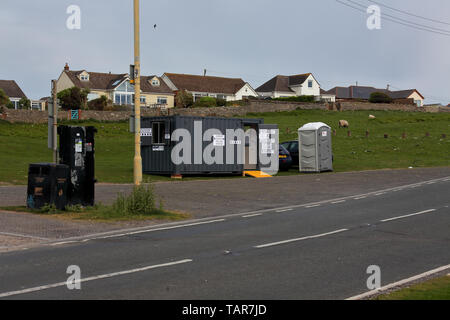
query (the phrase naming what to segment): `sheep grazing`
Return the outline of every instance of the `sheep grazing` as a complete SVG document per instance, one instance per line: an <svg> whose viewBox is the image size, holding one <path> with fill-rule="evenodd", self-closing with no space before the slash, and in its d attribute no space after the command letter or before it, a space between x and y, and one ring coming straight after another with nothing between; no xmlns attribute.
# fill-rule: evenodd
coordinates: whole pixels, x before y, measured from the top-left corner
<svg viewBox="0 0 450 320"><path fill-rule="evenodd" d="M374 119L377 118L373 115L369 115L369 119Z"/></svg>
<svg viewBox="0 0 450 320"><path fill-rule="evenodd" d="M348 121L344 120L339 120L339 127L349 127L349 125Z"/></svg>

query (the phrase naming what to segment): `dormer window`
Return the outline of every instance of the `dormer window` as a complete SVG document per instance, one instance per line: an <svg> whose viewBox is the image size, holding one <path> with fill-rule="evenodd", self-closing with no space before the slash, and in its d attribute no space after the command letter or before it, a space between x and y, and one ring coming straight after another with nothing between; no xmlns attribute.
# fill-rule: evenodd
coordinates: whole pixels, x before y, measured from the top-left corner
<svg viewBox="0 0 450 320"><path fill-rule="evenodd" d="M80 76L80 80L83 81L89 81L89 75L85 74L81 74Z"/></svg>
<svg viewBox="0 0 450 320"><path fill-rule="evenodd" d="M153 78L151 81L152 86L159 86L160 84L159 80L157 78Z"/></svg>

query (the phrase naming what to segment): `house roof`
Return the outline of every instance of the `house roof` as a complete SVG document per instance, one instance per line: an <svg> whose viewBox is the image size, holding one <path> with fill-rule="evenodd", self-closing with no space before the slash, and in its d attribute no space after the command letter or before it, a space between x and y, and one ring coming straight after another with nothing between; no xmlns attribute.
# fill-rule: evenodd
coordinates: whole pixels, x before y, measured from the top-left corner
<svg viewBox="0 0 450 320"><path fill-rule="evenodd" d="M3 89L6 94L9 98L26 98L26 96L19 86L18 85L14 80L0 80L0 89Z"/></svg>
<svg viewBox="0 0 450 320"><path fill-rule="evenodd" d="M257 92L295 92L289 87L303 84L306 80L312 73L306 73L304 74L292 75L290 76L278 75L268 81L256 89Z"/></svg>
<svg viewBox="0 0 450 320"><path fill-rule="evenodd" d="M68 70L63 71L66 73L74 84L76 86L80 88L84 88L102 90L110 90L114 89L121 84L121 83L129 78L128 74L115 74L107 73L89 72L84 70L76 71ZM172 94L172 90L167 86L167 84L158 77L160 84L159 86L153 86L150 81L156 76L154 75L150 76L141 76L141 91L145 93L149 93ZM87 72L89 75L89 81L80 81L79 75L84 72Z"/></svg>
<svg viewBox="0 0 450 320"><path fill-rule="evenodd" d="M392 91L385 89L381 89L373 87L365 86L351 86L347 87L335 87L325 92L327 93L336 95L336 98L341 99L361 99L368 100L373 92L382 92L388 95L394 99L403 99L408 98L413 92L417 92L424 100L424 97L415 89L404 90L396 91Z"/></svg>
<svg viewBox="0 0 450 320"><path fill-rule="evenodd" d="M169 94L173 94L172 90L169 87L161 78L154 75L150 76L141 76L141 91L147 93L152 93ZM159 81L159 86L154 86L151 84L151 80L155 77L157 77Z"/></svg>
<svg viewBox="0 0 450 320"><path fill-rule="evenodd" d="M240 78L228 78L209 76L192 75L186 74L164 73L169 79L177 88L179 90L185 90L193 92L219 93L228 94L234 94L238 92L246 83Z"/></svg>

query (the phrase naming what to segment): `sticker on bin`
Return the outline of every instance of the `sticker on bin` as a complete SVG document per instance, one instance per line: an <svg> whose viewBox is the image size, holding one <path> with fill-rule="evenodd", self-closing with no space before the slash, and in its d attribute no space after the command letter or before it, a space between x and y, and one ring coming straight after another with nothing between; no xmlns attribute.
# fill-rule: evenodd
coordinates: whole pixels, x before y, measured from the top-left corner
<svg viewBox="0 0 450 320"><path fill-rule="evenodd" d="M326 137L327 135L327 131L322 131L322 137Z"/></svg>
<svg viewBox="0 0 450 320"><path fill-rule="evenodd" d="M141 137L145 137L152 136L152 128L141 128Z"/></svg>

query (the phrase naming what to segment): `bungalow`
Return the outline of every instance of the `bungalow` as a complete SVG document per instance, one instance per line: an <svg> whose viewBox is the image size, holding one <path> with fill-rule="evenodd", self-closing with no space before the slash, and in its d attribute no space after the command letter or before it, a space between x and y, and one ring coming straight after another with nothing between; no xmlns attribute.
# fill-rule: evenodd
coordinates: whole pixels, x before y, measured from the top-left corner
<svg viewBox="0 0 450 320"><path fill-rule="evenodd" d="M85 70L75 71L70 70L67 63L57 82L57 92L76 86L82 89L89 89L88 101L104 96L111 100L116 105L134 105L134 87L130 82L129 74L117 74L107 73L89 72ZM174 106L174 95L170 88L157 76L141 76L141 102L142 106L165 106L170 108Z"/></svg>
<svg viewBox="0 0 450 320"><path fill-rule="evenodd" d="M415 89L404 90L396 91L392 91L385 89L380 89L372 87L364 86L350 86L348 87L335 87L327 91L327 93L335 95L337 100L347 100L351 99L362 100L368 100L373 92L382 92L390 96L393 100L404 99L411 99L418 107L422 107L425 98Z"/></svg>
<svg viewBox="0 0 450 320"><path fill-rule="evenodd" d="M258 95L254 89L246 82L239 78L229 78L185 74L165 73L161 77L174 93L181 90L185 90L189 92L193 95L194 100L207 96L226 100L227 101L232 101L241 100L245 97L257 97Z"/></svg>
<svg viewBox="0 0 450 320"><path fill-rule="evenodd" d="M23 98L27 98L25 94L14 80L0 80L0 89L3 89L7 96L8 96L14 107L14 109L18 109L19 107L19 101Z"/></svg>
<svg viewBox="0 0 450 320"><path fill-rule="evenodd" d="M320 85L311 72L304 74L292 75L290 76L278 75L269 80L256 89L256 91L260 96L264 97L277 98L284 97L303 96L307 95L314 96L316 100L325 99L323 100L334 101L334 96L331 94L326 94L322 97Z"/></svg>

